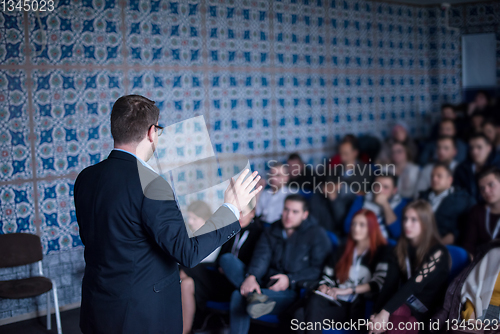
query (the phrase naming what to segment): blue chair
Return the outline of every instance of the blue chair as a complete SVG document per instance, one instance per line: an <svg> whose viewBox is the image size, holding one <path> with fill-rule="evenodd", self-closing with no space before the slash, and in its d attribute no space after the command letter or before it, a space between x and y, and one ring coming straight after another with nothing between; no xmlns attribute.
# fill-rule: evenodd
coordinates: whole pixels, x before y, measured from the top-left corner
<svg viewBox="0 0 500 334"><path fill-rule="evenodd" d="M452 264L449 275L449 280L450 282L463 270L470 264L470 257L468 252L464 249L460 247L452 245L446 245L447 248L450 254L451 258Z"/></svg>
<svg viewBox="0 0 500 334"><path fill-rule="evenodd" d="M338 238L334 233L330 231L326 231L329 238L332 243L332 244L334 251L337 246L338 248L339 243L340 243Z"/></svg>

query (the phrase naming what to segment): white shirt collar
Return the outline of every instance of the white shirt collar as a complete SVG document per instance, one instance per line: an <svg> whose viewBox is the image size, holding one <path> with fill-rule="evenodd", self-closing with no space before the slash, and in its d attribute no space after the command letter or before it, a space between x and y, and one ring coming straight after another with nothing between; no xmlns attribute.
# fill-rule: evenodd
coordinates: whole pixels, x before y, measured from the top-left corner
<svg viewBox="0 0 500 334"><path fill-rule="evenodd" d="M113 150L122 151L120 152L125 152L132 155L133 156L138 160L146 167L153 171L153 172L157 173L152 167L143 160L136 155L131 152L122 149L114 148L113 149Z"/></svg>

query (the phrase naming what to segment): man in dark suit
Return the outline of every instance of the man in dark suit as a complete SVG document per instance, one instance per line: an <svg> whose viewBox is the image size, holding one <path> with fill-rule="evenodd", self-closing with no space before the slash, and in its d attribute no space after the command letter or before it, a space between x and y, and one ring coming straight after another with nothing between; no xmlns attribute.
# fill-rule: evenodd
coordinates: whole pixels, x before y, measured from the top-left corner
<svg viewBox="0 0 500 334"><path fill-rule="evenodd" d="M262 188L253 189L259 178L255 172L247 178L248 170L244 171L224 194L224 203L200 229L204 232L189 238L184 221L169 184L145 163L155 151L162 128L158 126L159 110L152 100L137 95L123 96L115 102L111 115L111 131L114 141L114 148L106 160L84 169L75 180L74 193L77 220L80 228L80 235L85 248L86 267L82 285L82 294L80 326L83 333L182 333L182 314L178 263L188 267L194 267L204 258L240 231L239 218L241 211Z"/></svg>

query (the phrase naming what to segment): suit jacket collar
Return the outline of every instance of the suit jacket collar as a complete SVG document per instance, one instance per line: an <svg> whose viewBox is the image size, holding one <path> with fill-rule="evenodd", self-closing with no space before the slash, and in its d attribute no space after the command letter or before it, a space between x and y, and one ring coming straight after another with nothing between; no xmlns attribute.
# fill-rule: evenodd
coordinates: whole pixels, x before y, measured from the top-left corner
<svg viewBox="0 0 500 334"><path fill-rule="evenodd" d="M126 160L134 162L138 161L137 160L133 155L122 151L115 150L113 149L108 156L108 159L119 159Z"/></svg>

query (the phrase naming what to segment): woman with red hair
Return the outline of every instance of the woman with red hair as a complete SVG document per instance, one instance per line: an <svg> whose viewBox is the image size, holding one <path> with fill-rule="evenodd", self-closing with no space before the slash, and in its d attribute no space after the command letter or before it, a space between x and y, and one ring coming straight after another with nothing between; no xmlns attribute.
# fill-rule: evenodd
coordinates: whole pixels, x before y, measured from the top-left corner
<svg viewBox="0 0 500 334"><path fill-rule="evenodd" d="M365 209L360 209L353 217L350 230L345 247L342 252L337 252L337 256L333 256L323 270L324 274L313 293L305 300L304 315L306 333L321 333L322 329L329 329L325 326L332 325L331 321L340 322L365 318L365 297L371 297L375 302L374 311L378 311L380 307L387 301L380 298L391 295L389 290L396 285L398 274L397 264L387 243L380 230L376 215L372 211ZM336 260L340 253L340 259ZM324 320L330 321L326 324Z"/></svg>

